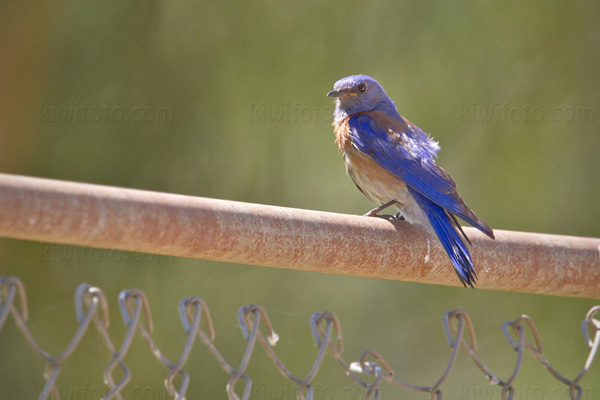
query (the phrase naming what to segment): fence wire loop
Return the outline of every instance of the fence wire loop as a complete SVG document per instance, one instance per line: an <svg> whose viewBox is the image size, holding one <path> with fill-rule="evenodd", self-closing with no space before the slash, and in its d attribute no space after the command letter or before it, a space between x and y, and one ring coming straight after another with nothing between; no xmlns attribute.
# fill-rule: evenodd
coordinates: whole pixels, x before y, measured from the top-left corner
<svg viewBox="0 0 600 400"><path fill-rule="evenodd" d="M20 314L23 321L27 322L29 317L26 293L25 288L21 280L15 277L7 277L9 278L0 277L0 329L1 329L11 307L14 303L15 295L18 295L20 312L17 308L14 310ZM4 302L2 299L4 296ZM5 306L2 306L3 302Z"/></svg>
<svg viewBox="0 0 600 400"><path fill-rule="evenodd" d="M512 399L514 395L514 388L512 384L519 374L523 359L525 348L526 339L525 338L525 332L523 326L519 323L517 323L522 316L513 321L506 321L502 324L501 329L506 339L515 352L517 352L517 356L513 370L510 376L502 385L501 395L502 399ZM515 343L508 328L511 327L518 337L518 343Z"/></svg>
<svg viewBox="0 0 600 400"><path fill-rule="evenodd" d="M373 383L366 383L367 392L364 399L372 399L370 398L379 399L379 384L385 379L390 379L394 373L388 363L375 351L367 350L362 353L358 362L352 362L350 365L350 370L352 371L375 376ZM375 358L376 362L366 360L369 357Z"/></svg>
<svg viewBox="0 0 600 400"><path fill-rule="evenodd" d="M461 342L463 342L463 339L465 324L470 327L471 338L473 342L474 332L470 323L470 319L464 311L460 309L456 309L444 313L443 318L443 324L447 339L452 349L452 352L445 369L442 375L430 389L430 399L441 399L441 390L440 388L448 377L456 360L460 347ZM458 322L458 328L451 322L455 318ZM452 336L452 330L455 334L455 337Z"/></svg>
<svg viewBox="0 0 600 400"><path fill-rule="evenodd" d="M132 316L134 312L131 306L131 300L133 299L136 305L136 309L141 306L144 312L146 324L146 329L149 334L152 334L154 328L148 301L145 293L138 289L133 289L127 290L121 292L118 299L122 316L123 319L126 325L130 325L133 321Z"/></svg>
<svg viewBox="0 0 600 400"><path fill-rule="evenodd" d="M343 338L339 321L336 315L329 311L327 311L314 313L311 317L310 322L314 339L318 347L321 347L325 338L325 344L330 339L325 337L321 324L325 321L327 326L332 325L336 332L336 341L337 347L332 347L335 356L344 352Z"/></svg>
<svg viewBox="0 0 600 400"><path fill-rule="evenodd" d="M302 384L297 390L297 398L300 400L313 400L313 396L314 392L313 390L313 386L309 384Z"/></svg>
<svg viewBox="0 0 600 400"><path fill-rule="evenodd" d="M244 391L241 399L246 400L250 398L251 391L252 387L252 381L247 375L243 374L238 375L236 374L228 381L226 388L229 399L234 400L240 400L240 398L235 392L234 387L238 380L241 379L245 381Z"/></svg>
<svg viewBox="0 0 600 400"><path fill-rule="evenodd" d="M243 334L246 340L249 340L251 334L250 333L253 329L253 323L251 320L250 315L254 315L257 326L259 321L258 317L259 313L268 331L267 341L271 346L275 346L279 339L279 337L274 330L266 311L260 306L252 303L252 305L241 307L238 312L238 321Z"/></svg>
<svg viewBox="0 0 600 400"><path fill-rule="evenodd" d="M570 395L576 394L578 400L582 395L582 389L579 383L588 372L597 354L600 347L600 321L594 318L596 314L600 312L600 306L593 306L588 312L581 325L581 327L586 344L590 351L585 363L583 369L572 382L569 387ZM590 335L590 330L594 336L593 340Z"/></svg>
<svg viewBox="0 0 600 400"><path fill-rule="evenodd" d="M237 381L245 376L244 373L248 366L258 337L265 338L259 333L261 317L265 320L269 334L269 344L274 346L278 339L277 335L274 331L265 310L259 305L254 304L241 307L238 311L238 321L244 337L248 343L243 357L239 367L233 372L232 376L227 385L227 390L230 398L237 400L239 399L234 389ZM244 393L242 399L248 399L250 395L252 386L252 382L249 377L245 377L246 384L244 389ZM254 323L250 318L251 313L254 317Z"/></svg>
<svg viewBox="0 0 600 400"><path fill-rule="evenodd" d="M109 313L107 300L104 294L100 288L94 287L86 283L82 283L77 287L75 301L76 314L78 323L81 323L86 313L84 308L90 306L91 302L95 301L99 301L103 313L100 316L95 313L94 318L97 324L102 324L105 329L109 329L110 323Z"/></svg>
<svg viewBox="0 0 600 400"><path fill-rule="evenodd" d="M600 306L593 306L588 312L585 318L582 322L581 327L587 346L591 349L594 345L596 339L600 330L600 321L594 318L596 314L600 313ZM595 339L591 339L590 330L595 337Z"/></svg>
<svg viewBox="0 0 600 400"><path fill-rule="evenodd" d="M469 315L462 309L456 309L443 314L443 325L447 340L451 348L453 348L462 342L469 348L473 350L477 350L477 343L474 329ZM460 326L461 322L466 323L468 330L471 342L470 346L465 343L462 334L458 335L459 330L452 321L457 320ZM453 337L452 332L457 335L456 339Z"/></svg>
<svg viewBox="0 0 600 400"><path fill-rule="evenodd" d="M530 342L525 339L523 343L531 348L529 349L538 353L543 353L543 348L540 337L539 333L532 319L526 315L522 315L513 321L507 321L503 324L501 328L503 332L505 337L515 351L519 351L520 343L516 344L508 328L511 327L514 333L518 335L523 328L523 322L525 322L533 336L535 343L535 347L531 346Z"/></svg>
<svg viewBox="0 0 600 400"><path fill-rule="evenodd" d="M365 399L371 399L373 395L377 399L379 396L379 392L378 387L384 377L382 370L376 363L372 362L363 361L361 362L362 372L370 374L375 376L374 381L367 386L367 391Z"/></svg>
<svg viewBox="0 0 600 400"><path fill-rule="evenodd" d="M186 333L196 333L197 330L201 329L199 323L203 312L208 330L208 337L212 343L215 339L215 332L211 315L207 303L200 297L194 296L189 298L185 298L180 301L179 306L180 317ZM192 312L192 308L194 308L195 312Z"/></svg>
<svg viewBox="0 0 600 400"><path fill-rule="evenodd" d="M377 366L378 368L382 368L385 372L384 377L389 378L394 377L394 371L384 358L378 353L372 350L365 350L361 355L358 365L361 367L361 373L370 373L365 371L364 367L368 364L372 367L373 366ZM371 357L376 360L376 363L371 362L367 363L367 357ZM356 362L351 364L357 364ZM371 370L373 368L368 368Z"/></svg>
<svg viewBox="0 0 600 400"><path fill-rule="evenodd" d="M591 308L582 323L581 328L589 352L582 370L572 381L561 375L542 355L543 348L539 333L532 319L523 315L512 321L502 323L501 331L516 355L515 365L507 380L501 380L488 369L476 355L477 341L472 322L465 310L458 309L445 312L442 320L445 336L452 349L445 370L432 386L415 386L397 379L392 368L380 354L371 350L363 351L358 361L348 364L343 357L344 346L341 325L335 314L329 311L314 313L310 318L311 333L318 349L312 368L303 379L294 375L279 358L273 347L278 337L265 309L255 304L239 308L237 317L246 345L239 367L234 369L213 345L216 336L208 305L202 298L196 296L182 299L177 306L186 339L177 362L171 362L161 351L151 337L153 326L149 303L144 293L140 289L124 290L119 295L119 307L127 330L118 350L113 344L108 332L110 324L106 297L101 289L87 284L80 284L75 291L75 310L78 327L70 342L59 355L53 356L40 347L27 326L27 300L23 283L16 277L0 278L0 334L9 313L25 339L47 362L44 371L45 382L38 399L62 399L57 382L63 365L76 349L89 328L94 325L111 356L103 374L107 390L102 400L123 399L122 392L133 377L125 361L135 334L141 335L158 361L168 369L164 382L168 395L176 400L185 400L192 376L184 369L198 337L225 372L231 376L225 389L230 400L249 400L252 393L252 380L246 373L258 342L283 376L297 386L296 395L297 400L312 400L317 396L312 382L321 367L328 350L351 380L364 391L364 399L381 400L383 381L406 390L427 394L430 399L442 399L442 387L452 370L460 349L463 348L492 385L500 385L500 398L511 400L519 395L513 384L520 372L525 352L530 352L553 377L566 386L570 399L581 399L584 392L580 382L587 375L600 347L600 321L594 317L600 313L600 305ZM116 383L112 373L118 366L123 377ZM236 393L236 384L241 380L245 382L241 396ZM178 374L182 378L179 387L175 387L174 380ZM533 344L526 339L527 328L532 333ZM358 374L369 375L371 383L361 379ZM266 336L261 333L261 322L266 330ZM201 319L205 319L206 331L201 326ZM464 336L467 331L470 339Z"/></svg>
<svg viewBox="0 0 600 400"><path fill-rule="evenodd" d="M582 395L583 391L581 387L578 385L574 384L569 387L569 394L571 398L577 400L581 400Z"/></svg>

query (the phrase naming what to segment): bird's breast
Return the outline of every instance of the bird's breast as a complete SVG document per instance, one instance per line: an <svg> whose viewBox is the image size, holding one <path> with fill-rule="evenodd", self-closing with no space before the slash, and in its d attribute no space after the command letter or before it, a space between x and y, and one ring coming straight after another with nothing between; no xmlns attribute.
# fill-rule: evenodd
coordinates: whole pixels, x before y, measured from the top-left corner
<svg viewBox="0 0 600 400"><path fill-rule="evenodd" d="M344 159L347 172L350 177L363 193L371 200L376 203L386 203L392 200L396 200L402 203L407 203L406 199L408 195L406 184L391 173L377 164L369 157L355 148L349 147L344 153Z"/></svg>
<svg viewBox="0 0 600 400"><path fill-rule="evenodd" d="M347 118L335 126L335 131L336 141L340 150L343 154L347 173L359 189L372 201L376 203L386 203L392 200L396 200L402 203L408 203L408 191L405 183L390 172L380 166L367 155L353 145L351 133Z"/></svg>

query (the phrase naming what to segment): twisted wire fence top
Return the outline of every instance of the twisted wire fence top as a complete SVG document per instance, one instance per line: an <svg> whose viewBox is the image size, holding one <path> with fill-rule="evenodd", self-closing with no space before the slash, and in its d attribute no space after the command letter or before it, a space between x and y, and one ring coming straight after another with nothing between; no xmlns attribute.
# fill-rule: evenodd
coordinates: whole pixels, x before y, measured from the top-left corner
<svg viewBox="0 0 600 400"><path fill-rule="evenodd" d="M107 389L102 399L123 399L122 391L133 376L125 360L134 336L138 334L144 339L153 355L168 371L164 381L167 392L173 399L185 399L190 383L190 376L184 367L198 338L226 373L231 376L225 389L229 399L250 399L253 380L245 373L258 346L263 349L281 374L297 387L296 399L307 400L315 398L313 382L326 356L332 356L356 386L363 389L365 399L377 399L381 397L380 389L384 382L410 391L423 393L426 399L442 399L442 386L452 371L461 347L491 384L497 386L502 399L512 399L518 391L513 385L520 374L524 353L528 352L559 382L564 385L571 399L582 399L583 390L580 383L592 366L600 346L600 320L595 317L600 311L600 305L592 307L582 321L581 328L589 353L580 372L574 378L568 378L562 374L544 357L541 337L532 319L525 315L504 323L501 328L509 347L515 354L514 368L501 374L491 372L477 355L477 340L472 322L466 311L459 309L448 311L443 316L443 328L451 350L445 370L431 385L419 386L400 380L381 354L370 350L365 350L355 362L345 360L341 323L332 311L315 312L310 319L310 326L318 352L311 369L305 374L290 371L273 348L279 339L266 311L259 305L254 304L239 308L237 319L247 345L241 361L237 367L228 362L214 344L216 335L208 306L202 298L196 296L182 299L179 304L178 311L186 338L181 354L177 360L171 360L164 355L152 339L154 328L150 306L145 294L139 289L123 290L118 297L119 309L126 328L126 335L117 349L108 332L111 323L106 298L102 289L83 283L78 286L75 296L75 308L78 327L71 340L61 354L52 355L41 347L31 333L27 325L29 315L24 284L16 277L0 278L0 334L10 314L24 338L47 363L44 374L45 380L39 399L62 398L57 383L61 368L73 353L92 324L101 337L111 357L104 370L103 378ZM115 368L120 370L122 378L115 381ZM176 376L181 376L179 387L173 382ZM10 346L0 336L0 346ZM526 331L532 335L533 343L526 338Z"/></svg>

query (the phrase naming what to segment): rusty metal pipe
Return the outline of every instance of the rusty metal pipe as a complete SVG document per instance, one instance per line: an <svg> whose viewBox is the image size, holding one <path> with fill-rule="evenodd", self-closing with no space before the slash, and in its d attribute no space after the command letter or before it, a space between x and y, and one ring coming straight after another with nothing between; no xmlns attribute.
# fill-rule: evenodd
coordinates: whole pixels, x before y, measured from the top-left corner
<svg viewBox="0 0 600 400"><path fill-rule="evenodd" d="M458 282L449 260L438 241L419 228L404 222L392 223L374 218L187 196L28 177L0 174L0 233L2 237L141 252L356 276L458 286ZM479 277L477 288L579 297L600 298L600 239L496 230L496 241L490 240L473 228L464 228L473 243L472 253Z"/></svg>

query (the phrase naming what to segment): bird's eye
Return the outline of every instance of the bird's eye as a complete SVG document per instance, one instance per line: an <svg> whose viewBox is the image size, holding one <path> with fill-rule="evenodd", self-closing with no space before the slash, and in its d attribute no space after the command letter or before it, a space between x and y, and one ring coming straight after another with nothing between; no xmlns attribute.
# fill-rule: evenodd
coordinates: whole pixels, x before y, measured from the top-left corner
<svg viewBox="0 0 600 400"><path fill-rule="evenodd" d="M361 92L365 92L367 89L367 85L364 83L362 83L358 85L358 90Z"/></svg>

